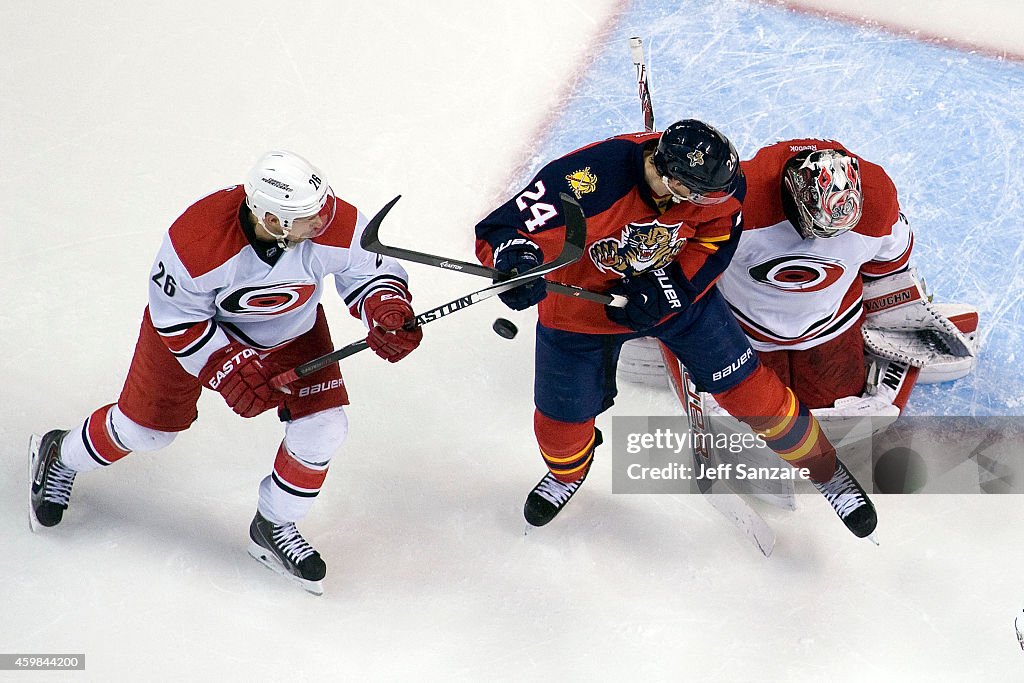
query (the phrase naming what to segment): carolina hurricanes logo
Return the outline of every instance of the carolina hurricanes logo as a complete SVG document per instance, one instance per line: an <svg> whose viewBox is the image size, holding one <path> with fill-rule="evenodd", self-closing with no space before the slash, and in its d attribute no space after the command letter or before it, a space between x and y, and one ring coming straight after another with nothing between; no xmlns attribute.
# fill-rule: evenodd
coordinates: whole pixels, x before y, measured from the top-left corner
<svg viewBox="0 0 1024 683"><path fill-rule="evenodd" d="M219 306L225 311L239 315L280 315L296 309L308 302L316 291L316 285L308 283L280 283L276 284L242 288L232 292L220 302Z"/></svg>
<svg viewBox="0 0 1024 683"><path fill-rule="evenodd" d="M838 281L846 271L841 261L812 255L790 255L775 258L749 268L747 273L756 281L788 292L815 292L825 289Z"/></svg>

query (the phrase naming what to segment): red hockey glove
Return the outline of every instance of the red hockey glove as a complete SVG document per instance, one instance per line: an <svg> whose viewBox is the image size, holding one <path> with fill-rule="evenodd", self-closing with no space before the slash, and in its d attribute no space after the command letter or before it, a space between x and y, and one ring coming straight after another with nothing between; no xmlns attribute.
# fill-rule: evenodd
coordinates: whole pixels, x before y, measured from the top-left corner
<svg viewBox="0 0 1024 683"><path fill-rule="evenodd" d="M220 393L233 411L245 418L251 418L279 405L282 395L272 389L269 383L272 373L262 362L257 351L234 341L226 347L212 354L200 374L199 379L202 384Z"/></svg>
<svg viewBox="0 0 1024 683"><path fill-rule="evenodd" d="M402 359L419 346L423 335L421 327L417 325L408 330L405 326L414 321L415 315L410 303L402 296L393 292L381 292L370 295L364 302L363 308L371 327L366 340L370 348L382 358L393 363Z"/></svg>

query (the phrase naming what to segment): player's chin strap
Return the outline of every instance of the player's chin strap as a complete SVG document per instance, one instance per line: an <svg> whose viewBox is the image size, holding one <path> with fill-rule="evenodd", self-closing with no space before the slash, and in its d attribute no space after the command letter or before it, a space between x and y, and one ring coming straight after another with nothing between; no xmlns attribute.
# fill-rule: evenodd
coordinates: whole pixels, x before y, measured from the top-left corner
<svg viewBox="0 0 1024 683"><path fill-rule="evenodd" d="M921 368L919 383L931 383L955 380L970 373L975 368L978 343L978 312L974 307L964 304L932 304L913 268L864 284L864 306L867 313L862 331L866 350L879 357Z"/></svg>
<svg viewBox="0 0 1024 683"><path fill-rule="evenodd" d="M662 176L661 179L663 183L668 190L671 196L673 202L677 203L681 203L687 199L687 198L673 190L670 184L671 179L667 176Z"/></svg>

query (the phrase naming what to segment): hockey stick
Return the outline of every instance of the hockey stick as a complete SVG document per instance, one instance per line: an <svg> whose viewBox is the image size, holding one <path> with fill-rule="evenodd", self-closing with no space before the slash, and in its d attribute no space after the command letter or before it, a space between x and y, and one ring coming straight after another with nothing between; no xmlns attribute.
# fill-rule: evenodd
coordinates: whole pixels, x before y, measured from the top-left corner
<svg viewBox="0 0 1024 683"><path fill-rule="evenodd" d="M647 69L644 59L642 38L638 37L633 37L628 40L633 63L636 68L636 76L638 88L638 94L644 118L646 132L655 132L655 121L652 100L649 87Z"/></svg>
<svg viewBox="0 0 1024 683"><path fill-rule="evenodd" d="M697 480L698 489L704 499L743 533L765 557L770 557L776 542L775 532L754 508L738 494L723 486L714 491L712 480L702 477ZM705 410L703 397L687 371L669 350L662 343L661 350L672 387L680 402L686 409L691 431L694 436L710 434L707 414ZM701 465L710 465L710 454L706 449L709 438L692 438L692 451L695 473L701 472Z"/></svg>
<svg viewBox="0 0 1024 683"><path fill-rule="evenodd" d="M490 278L497 281L507 280L510 274L478 264L388 245L381 242L379 236L379 229L384 217L401 197L400 194L383 207L380 212L370 220L363 233L360 242L363 249L375 253L439 268ZM623 307L626 303L626 297L590 291L575 285L569 285L550 281L546 283L548 291L616 307Z"/></svg>
<svg viewBox="0 0 1024 683"><path fill-rule="evenodd" d="M712 481L702 478L698 482L698 489L706 501L731 522L767 557L771 555L776 539L774 531L754 508L738 494L724 487L719 491L712 491ZM695 436L709 433L703 398L689 374L667 347L659 342L666 370L671 385L690 422L691 431ZM643 50L643 40L639 37L631 37L629 43L632 61L636 69L637 88L646 131L655 132L655 121L646 65ZM694 438L693 443L693 456L695 472L699 472L701 464L709 464L710 453L703 452L703 440Z"/></svg>
<svg viewBox="0 0 1024 683"><path fill-rule="evenodd" d="M561 253L554 259L506 280L494 284L419 314L406 327L410 329L437 320L474 304L515 288L579 260L583 254L586 236L586 221L582 210L576 201L564 193L560 193L566 224L565 237ZM298 379L309 375L367 348L369 343L364 338L277 375L270 380L271 387L279 390Z"/></svg>

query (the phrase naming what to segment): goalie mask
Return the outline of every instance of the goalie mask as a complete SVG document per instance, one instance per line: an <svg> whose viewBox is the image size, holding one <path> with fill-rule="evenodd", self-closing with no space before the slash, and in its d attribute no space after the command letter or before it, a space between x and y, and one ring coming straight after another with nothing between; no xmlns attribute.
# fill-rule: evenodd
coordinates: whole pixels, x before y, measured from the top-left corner
<svg viewBox="0 0 1024 683"><path fill-rule="evenodd" d="M863 198L858 160L839 150L826 149L799 154L788 161L783 169L783 202L788 217L803 237L831 238L848 231L856 226L862 216Z"/></svg>
<svg viewBox="0 0 1024 683"><path fill-rule="evenodd" d="M250 171L244 185L247 205L263 228L275 238L283 249L288 249L298 240L315 238L326 231L334 217L336 206L336 197L320 171L301 156L288 151L272 151L265 154ZM268 221L266 213L277 217L277 222Z"/></svg>
<svg viewBox="0 0 1024 683"><path fill-rule="evenodd" d="M697 120L687 119L672 124L662 133L653 156L654 167L671 193L675 202L686 201L701 205L714 205L727 201L735 191L735 181L739 171L739 159L735 148L725 136L710 125ZM669 178L682 183L692 193L686 196L676 193L669 184Z"/></svg>

